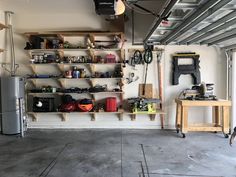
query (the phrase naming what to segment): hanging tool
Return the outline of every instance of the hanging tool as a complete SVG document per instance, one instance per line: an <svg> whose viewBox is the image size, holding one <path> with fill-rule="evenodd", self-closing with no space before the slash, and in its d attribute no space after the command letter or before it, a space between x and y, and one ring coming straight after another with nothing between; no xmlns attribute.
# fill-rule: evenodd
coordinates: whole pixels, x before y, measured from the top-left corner
<svg viewBox="0 0 236 177"><path fill-rule="evenodd" d="M156 108L155 110L154 104L156 104L160 103L160 100L159 99L151 98L146 98L139 97L135 98L129 98L128 101L129 105L130 103L132 113L156 113Z"/></svg>
<svg viewBox="0 0 236 177"><path fill-rule="evenodd" d="M143 58L144 62L145 64L146 62L146 64L145 79L143 89L143 95L145 95L145 90L147 78L148 66L152 61L153 59L152 51L149 45L145 50Z"/></svg>
<svg viewBox="0 0 236 177"><path fill-rule="evenodd" d="M127 84L129 84L138 80L139 78L137 75L136 78L134 73L129 73L129 77L127 79L126 77ZM134 79L134 77L135 77L135 78Z"/></svg>
<svg viewBox="0 0 236 177"><path fill-rule="evenodd" d="M140 50L136 50L133 55L133 59L132 57L133 62L131 62L135 65L140 64L144 63L143 62L142 54Z"/></svg>
<svg viewBox="0 0 236 177"><path fill-rule="evenodd" d="M133 55L129 60L124 61L124 63L123 67L127 67L125 66L127 62L130 66L134 67L135 70L135 66L139 64L144 64L143 57L142 56L142 52L140 50L136 50Z"/></svg>
<svg viewBox="0 0 236 177"><path fill-rule="evenodd" d="M158 78L158 84L159 96L160 101L161 99L160 105L160 109L162 110L163 108L163 104L162 106L163 100L163 93L162 78L162 71L161 60L163 52L164 51L159 51L161 52L157 52L157 62ZM164 126L164 115L162 114L160 115L161 123L161 127L163 130Z"/></svg>

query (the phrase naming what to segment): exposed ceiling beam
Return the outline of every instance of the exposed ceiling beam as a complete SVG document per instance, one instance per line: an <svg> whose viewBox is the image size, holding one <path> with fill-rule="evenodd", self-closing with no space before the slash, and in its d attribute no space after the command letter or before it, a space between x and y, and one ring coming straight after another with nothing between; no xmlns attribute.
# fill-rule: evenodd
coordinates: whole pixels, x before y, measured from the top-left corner
<svg viewBox="0 0 236 177"><path fill-rule="evenodd" d="M223 24L218 27L213 29L214 30L211 30L204 34L188 42L188 44L190 44L201 40L213 35L218 32L222 30L226 29L231 26L236 24L236 18L234 19L229 21Z"/></svg>
<svg viewBox="0 0 236 177"><path fill-rule="evenodd" d="M217 42L221 40L229 37L230 36L236 35L236 28L234 29L233 29L229 31L225 32L221 34L208 39L200 42L201 45L206 44L215 44L216 42L217 40Z"/></svg>
<svg viewBox="0 0 236 177"><path fill-rule="evenodd" d="M234 11L228 14L216 21L200 30L192 35L191 35L178 43L182 44L191 43L194 41L192 40L203 34L216 27L232 18L236 17L236 11Z"/></svg>
<svg viewBox="0 0 236 177"><path fill-rule="evenodd" d="M158 26L159 26L162 21L162 17L164 17L169 13L172 8L176 3L179 0L169 0L169 1L166 7L162 8L164 9L162 13L161 11L160 18L157 18L155 19L153 24L151 28L147 34L144 40L144 43L148 43L147 42L152 35L155 31Z"/></svg>
<svg viewBox="0 0 236 177"><path fill-rule="evenodd" d="M220 0L216 1L214 0L210 0L203 4L191 15L171 33L162 40L161 43L165 44L169 44L170 42L175 40L178 37L189 30L190 29L195 26L202 21L214 13L225 5L229 3L232 0Z"/></svg>

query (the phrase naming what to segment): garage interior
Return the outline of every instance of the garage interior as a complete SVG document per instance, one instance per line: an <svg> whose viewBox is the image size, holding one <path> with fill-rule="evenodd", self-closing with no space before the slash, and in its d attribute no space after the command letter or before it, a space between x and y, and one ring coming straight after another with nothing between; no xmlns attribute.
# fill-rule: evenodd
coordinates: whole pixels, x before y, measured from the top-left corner
<svg viewBox="0 0 236 177"><path fill-rule="evenodd" d="M0 112L1 133L0 138L0 177L147 177L183 176L188 177L236 177L236 144L234 140L236 133L236 86L236 51L236 27L236 0L68 0L40 0L0 0Z"/></svg>

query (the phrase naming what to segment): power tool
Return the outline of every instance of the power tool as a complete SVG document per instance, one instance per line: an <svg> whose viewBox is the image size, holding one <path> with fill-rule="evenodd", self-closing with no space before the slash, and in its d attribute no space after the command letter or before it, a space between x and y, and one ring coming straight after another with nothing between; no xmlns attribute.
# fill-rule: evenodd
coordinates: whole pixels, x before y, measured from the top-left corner
<svg viewBox="0 0 236 177"><path fill-rule="evenodd" d="M160 103L160 99L153 99L155 98L150 99L139 97L135 98L130 98L129 97L128 102L131 106L131 109L132 113L156 113L156 111L155 104L156 104Z"/></svg>

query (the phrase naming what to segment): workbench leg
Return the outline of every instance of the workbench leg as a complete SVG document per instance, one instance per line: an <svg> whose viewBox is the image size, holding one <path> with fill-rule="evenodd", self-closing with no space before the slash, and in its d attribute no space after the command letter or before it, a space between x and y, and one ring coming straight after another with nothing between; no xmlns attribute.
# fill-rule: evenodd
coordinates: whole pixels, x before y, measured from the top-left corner
<svg viewBox="0 0 236 177"><path fill-rule="evenodd" d="M175 124L177 132L178 133L180 127L181 121L181 106L178 104L176 104L176 124Z"/></svg>
<svg viewBox="0 0 236 177"><path fill-rule="evenodd" d="M212 112L213 110L213 122L215 125L217 127L221 125L220 119L221 117L221 107L219 106L214 106Z"/></svg>
<svg viewBox="0 0 236 177"><path fill-rule="evenodd" d="M186 106L181 106L181 130L182 134L184 134L188 132L188 107Z"/></svg>
<svg viewBox="0 0 236 177"><path fill-rule="evenodd" d="M229 136L227 136L229 133L229 107L227 106L223 106L223 113L222 122L223 126L222 124L222 130L226 138Z"/></svg>

